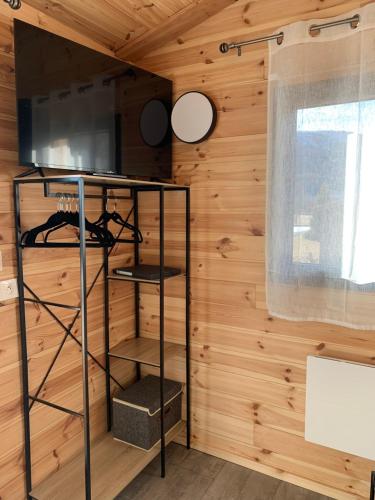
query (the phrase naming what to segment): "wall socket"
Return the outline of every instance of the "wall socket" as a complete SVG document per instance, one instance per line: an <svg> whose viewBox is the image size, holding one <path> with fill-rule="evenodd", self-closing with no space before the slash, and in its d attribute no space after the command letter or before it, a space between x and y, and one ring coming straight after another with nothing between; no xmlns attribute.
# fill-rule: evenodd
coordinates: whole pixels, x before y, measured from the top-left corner
<svg viewBox="0 0 375 500"><path fill-rule="evenodd" d="M11 280L0 281L0 301L3 301L11 299L18 297L18 292L17 279L9 279Z"/></svg>

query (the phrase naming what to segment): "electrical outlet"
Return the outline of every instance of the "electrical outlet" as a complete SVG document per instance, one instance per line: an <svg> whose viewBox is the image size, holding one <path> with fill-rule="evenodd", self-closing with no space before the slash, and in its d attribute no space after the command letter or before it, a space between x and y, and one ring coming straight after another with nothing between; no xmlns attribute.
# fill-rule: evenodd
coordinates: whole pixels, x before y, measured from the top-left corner
<svg viewBox="0 0 375 500"><path fill-rule="evenodd" d="M18 292L17 279L11 279L9 280L1 281L0 284L0 300L3 301L11 299L18 297Z"/></svg>

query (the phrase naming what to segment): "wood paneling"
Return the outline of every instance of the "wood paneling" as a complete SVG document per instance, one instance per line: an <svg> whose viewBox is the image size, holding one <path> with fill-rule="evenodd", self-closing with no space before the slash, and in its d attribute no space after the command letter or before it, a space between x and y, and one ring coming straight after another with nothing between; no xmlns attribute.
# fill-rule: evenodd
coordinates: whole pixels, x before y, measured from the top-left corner
<svg viewBox="0 0 375 500"><path fill-rule="evenodd" d="M142 0L87 0L83 2L75 0L23 0L23 3L27 4L74 29L107 48L114 51L118 50L118 56L130 60L146 55L156 47L160 47L171 40L177 40L180 34L195 26L234 2L236 0L159 0L155 2L146 2Z"/></svg>
<svg viewBox="0 0 375 500"><path fill-rule="evenodd" d="M184 33L193 27L201 23L234 2L236 0L194 0L185 7L161 22L156 24L153 28L147 30L139 36L134 37L115 51L118 57L134 60L140 59L153 51L155 47L160 47L173 40L179 40L179 35Z"/></svg>
<svg viewBox="0 0 375 500"><path fill-rule="evenodd" d="M308 354L321 354L373 364L375 359L375 332L357 331L321 323L290 322L268 316L265 301L265 273L264 269L267 88L267 44L246 47L239 58L234 51L222 56L218 49L220 42L239 41L269 33L292 21L338 15L370 2L357 0L240 0L140 61L142 65L174 80L176 98L185 91L193 89L205 92L213 99L218 109L218 124L211 138L199 145L189 145L176 142L174 156L174 181L191 185L192 213L192 364L193 446L203 451L339 499L368 498L370 473L375 464L367 460L309 443L304 440L304 417L306 358ZM183 254L183 218L176 201L167 205L167 262L175 264L181 261ZM183 302L178 280L167 285L166 338L177 342L183 334ZM156 338L158 325L158 311L155 291L142 286L142 329L145 336ZM142 205L141 221L144 225L147 245L141 256L144 261L155 259L156 237L151 225L158 219L149 200ZM176 377L181 371L181 361L169 368Z"/></svg>
<svg viewBox="0 0 375 500"><path fill-rule="evenodd" d="M273 31L292 21L343 14L370 0L238 0L216 15L212 15L227 2L164 0L148 6L140 1L76 2L25 0L22 10L13 11L2 2L0 8L0 249L4 258L0 279L15 277L14 233L10 181L19 171L16 165L14 69L11 22L14 16L111 55L111 48L125 47L118 54L133 53L143 67L174 79L176 97L192 88L208 93L218 108L218 124L210 140L198 145L174 144L174 181L192 185L192 367L193 447L342 500L368 497L369 473L375 464L363 459L308 443L303 440L306 355L318 354L375 364L375 332L357 331L326 324L290 322L269 316L266 310L264 272L267 87L267 45L245 48L241 59L233 52L222 56L217 49L222 41L243 40ZM6 500L23 499L22 418L20 403L17 304L13 301L1 305L2 323L0 353L0 496ZM81 424L50 409L36 406L33 417L35 478L38 482L73 456L81 446ZM28 280L43 296L75 304L78 298L78 267L73 254L43 253L36 257L25 257ZM78 409L81 403L79 349L69 340L61 362L52 373L43 395L59 403ZM60 331L43 310L29 305L31 382L34 387L57 346ZM131 284L112 282L112 345L132 335L134 322L132 313ZM166 262L183 267L183 213L179 196L166 199ZM166 283L166 338L172 342L184 342L183 277ZM145 238L142 261L157 263L157 216L152 195L141 199L141 217ZM144 337L157 338L159 316L156 287L141 285L142 329ZM90 362L93 428L95 436L104 429L103 374ZM90 345L100 360L103 353L101 313L101 286L90 298L91 323ZM55 207L48 200L36 205L31 190L22 199L28 211L27 223L35 224ZM166 376L184 381L184 357L178 356L167 363ZM113 362L115 374L125 380L132 378L133 369L121 359ZM91 252L88 275L92 278L100 260L99 253ZM115 263L129 262L130 254L121 250L114 256ZM71 317L67 311L60 316L67 325ZM193 23L198 25L182 34ZM157 45L152 55L146 52Z"/></svg>
<svg viewBox="0 0 375 500"><path fill-rule="evenodd" d="M0 68L1 80L3 76L2 74L4 69L4 78L7 78L9 64L14 68L14 63L12 55L13 49L13 44L12 27L13 19L18 19L59 35L67 38L103 53L114 56L113 52L95 39L87 36L81 31L71 28L71 23L63 24L60 17L54 18L48 15L48 10L44 13L32 7L26 3L22 1L22 8L18 10L13 10L5 3L1 1L0 8L0 15L2 27L0 40L2 52L2 63ZM10 78L14 77L14 73Z"/></svg>

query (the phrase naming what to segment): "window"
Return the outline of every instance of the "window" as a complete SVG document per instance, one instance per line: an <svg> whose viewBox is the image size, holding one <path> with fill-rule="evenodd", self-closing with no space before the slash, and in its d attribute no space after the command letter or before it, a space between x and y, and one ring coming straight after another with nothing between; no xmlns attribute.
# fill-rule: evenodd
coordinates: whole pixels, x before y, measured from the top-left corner
<svg viewBox="0 0 375 500"><path fill-rule="evenodd" d="M375 187L375 152L373 146L375 134L375 100L337 104L298 109L296 113L296 128L294 193L299 193L293 197L293 240L291 260L292 265L304 268L304 273L318 276L322 274L335 279L349 279L358 284L375 282L375 261L368 250L375 251L375 239L372 220L375 207L374 201ZM359 131L359 122L363 124ZM360 206L356 206L360 197Z"/></svg>
<svg viewBox="0 0 375 500"><path fill-rule="evenodd" d="M269 82L267 233L267 303L270 313L287 319L324 321L362 328L375 329L375 226L373 222L375 211L375 54L375 4L372 3L347 15L360 14L361 23L354 29L342 23L323 30L315 37L310 36L308 27L316 21L298 22L280 29L284 32L283 44L270 43Z"/></svg>

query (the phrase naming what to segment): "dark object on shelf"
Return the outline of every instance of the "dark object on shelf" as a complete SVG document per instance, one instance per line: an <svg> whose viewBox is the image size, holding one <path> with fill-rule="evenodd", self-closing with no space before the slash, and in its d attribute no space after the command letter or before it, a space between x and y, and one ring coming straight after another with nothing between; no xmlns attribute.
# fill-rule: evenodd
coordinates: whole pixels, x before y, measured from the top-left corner
<svg viewBox="0 0 375 500"><path fill-rule="evenodd" d="M112 271L116 274L130 277L139 279L152 280L156 280L160 278L160 266L154 265L147 265L141 264L139 265L113 269L115 270ZM177 268L164 267L164 277L169 277L176 276L181 274L181 270Z"/></svg>
<svg viewBox="0 0 375 500"><path fill-rule="evenodd" d="M149 450L160 440L160 419L161 411L159 391L160 383L160 378L152 375L148 375L143 379L120 392L113 399L113 422L112 433L114 438L145 450ZM164 379L164 431L167 432L181 420L182 383Z"/></svg>

